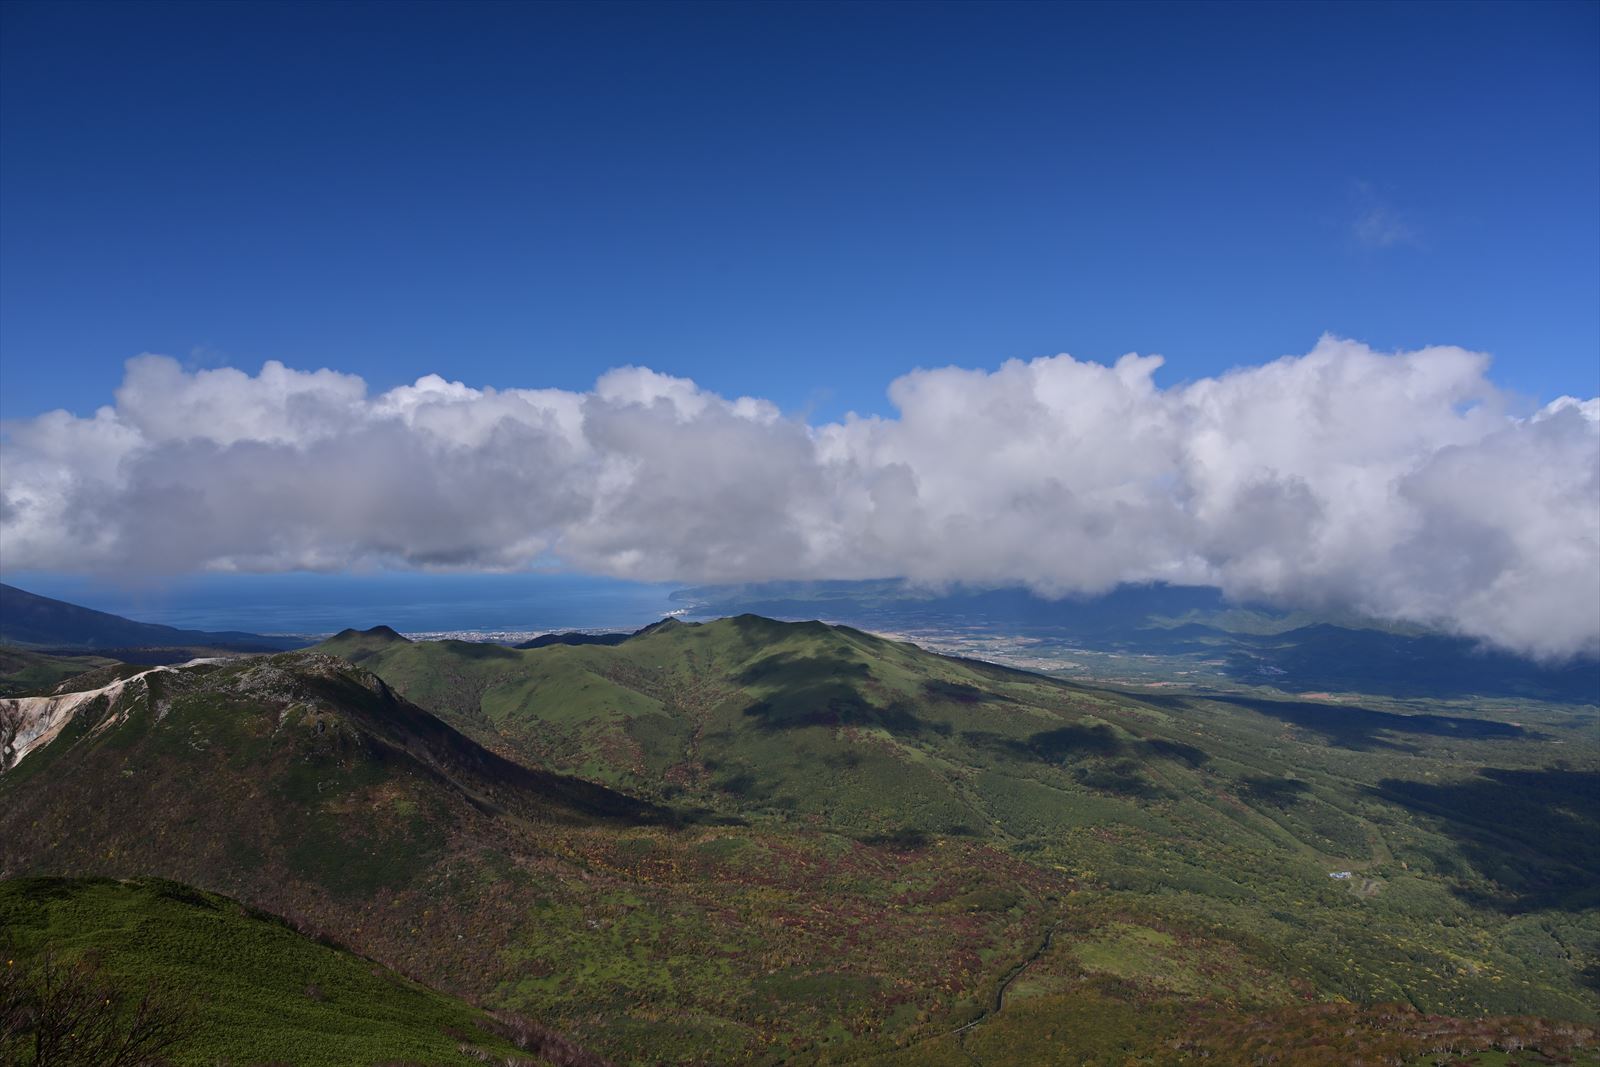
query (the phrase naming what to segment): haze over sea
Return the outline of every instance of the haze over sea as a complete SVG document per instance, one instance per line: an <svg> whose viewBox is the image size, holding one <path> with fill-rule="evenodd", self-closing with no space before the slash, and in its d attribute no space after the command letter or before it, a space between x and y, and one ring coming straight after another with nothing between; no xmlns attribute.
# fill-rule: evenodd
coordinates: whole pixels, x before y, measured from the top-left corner
<svg viewBox="0 0 1600 1067"><path fill-rule="evenodd" d="M205 630L241 630L259 633L325 634L349 627L387 625L406 633L469 632L544 632L556 630L636 629L686 605L669 599L677 585L640 583L562 573L536 572L455 575L428 573L317 574L302 572L285 575L199 575L155 583L119 584L80 577L31 573L5 576L5 581L37 593L145 622Z"/></svg>

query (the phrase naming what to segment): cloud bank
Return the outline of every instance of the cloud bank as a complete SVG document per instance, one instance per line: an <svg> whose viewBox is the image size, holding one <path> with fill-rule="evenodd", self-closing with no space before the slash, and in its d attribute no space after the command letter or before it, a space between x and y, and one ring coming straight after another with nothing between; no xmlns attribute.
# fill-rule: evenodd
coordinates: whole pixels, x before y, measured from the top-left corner
<svg viewBox="0 0 1600 1067"><path fill-rule="evenodd" d="M554 558L575 569L628 578L714 583L785 578L906 577L919 582L1026 586L1046 595L1101 592L1123 581L1218 585L1233 597L1352 610L1444 627L1528 654L1552 658L1600 651L1600 400L1560 399L1529 415L1487 378L1488 357L1448 346L1390 355L1326 337L1308 354L1163 389L1152 380L1160 357L1125 356L1110 367L1058 355L986 370L915 370L889 386L897 414L811 426L756 398L725 399L680 379L631 366L606 373L589 392L472 388L434 376L373 396L359 377L266 364L255 377L233 369L186 371L165 356L132 359L113 403L85 419L59 411L7 425L0 457L0 552L7 570L136 571L339 569L359 565L496 569Z"/></svg>

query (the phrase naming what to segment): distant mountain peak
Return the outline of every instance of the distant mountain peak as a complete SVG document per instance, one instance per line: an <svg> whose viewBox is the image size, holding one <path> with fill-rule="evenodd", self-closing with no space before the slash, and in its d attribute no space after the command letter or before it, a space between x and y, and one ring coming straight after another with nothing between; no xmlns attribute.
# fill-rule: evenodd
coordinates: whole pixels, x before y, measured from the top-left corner
<svg viewBox="0 0 1600 1067"><path fill-rule="evenodd" d="M382 650L397 645L413 643L408 638L386 625L378 625L365 630L346 628L314 647L353 662L357 662Z"/></svg>
<svg viewBox="0 0 1600 1067"><path fill-rule="evenodd" d="M334 639L344 639L357 638L410 643L411 640L389 626L380 624L364 630L358 630L354 628L347 628L336 635Z"/></svg>

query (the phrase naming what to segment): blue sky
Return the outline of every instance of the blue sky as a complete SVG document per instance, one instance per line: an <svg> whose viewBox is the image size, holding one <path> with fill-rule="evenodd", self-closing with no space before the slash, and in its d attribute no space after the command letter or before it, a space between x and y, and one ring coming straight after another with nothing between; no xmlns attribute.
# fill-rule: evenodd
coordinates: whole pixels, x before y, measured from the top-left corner
<svg viewBox="0 0 1600 1067"><path fill-rule="evenodd" d="M605 368L635 362L819 418L886 409L886 383L915 366L981 366L1063 351L1103 361L1130 350L1165 353L1164 384L1309 349L1325 330L1387 350L1445 342L1494 353L1497 383L1542 398L1600 392L1600 6L1590 3L1490 5L712 5L114 5L10 3L0 6L0 415L16 419L61 406L82 414L109 400L127 357L152 350L198 365L337 367L383 389L433 371L474 385L587 387Z"/></svg>
<svg viewBox="0 0 1600 1067"><path fill-rule="evenodd" d="M569 576L588 576L649 612L673 584L892 577L1069 596L1151 581L1214 586L1233 598L1436 625L1539 658L1600 654L1600 649L1600 4L587 4L40 4L0 3L0 573L23 586L195 614L248 601L260 618L314 588L336 616L382 585L457 606L511 573L532 605Z"/></svg>

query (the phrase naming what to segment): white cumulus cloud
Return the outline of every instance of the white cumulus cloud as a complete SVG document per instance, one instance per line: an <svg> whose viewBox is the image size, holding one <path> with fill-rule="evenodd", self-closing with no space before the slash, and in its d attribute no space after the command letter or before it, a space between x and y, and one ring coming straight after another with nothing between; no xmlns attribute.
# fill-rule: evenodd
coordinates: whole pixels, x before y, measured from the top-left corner
<svg viewBox="0 0 1600 1067"><path fill-rule="evenodd" d="M631 366L607 372L590 392L476 388L434 376L373 396L356 376L268 364L254 377L233 369L188 371L160 355L132 359L113 403L85 419L57 411L7 425L0 457L0 562L8 569L135 571L338 569L358 564L499 569L553 556L578 569L631 578L701 582L902 576L926 583L1023 584L1050 596L1149 580L1216 585L1235 596L1350 610L1444 627L1528 654L1553 657L1600 652L1600 400L1563 397L1529 414L1488 379L1488 357L1449 346L1386 355L1354 342L1325 337L1310 353L1164 389L1153 380L1161 359L1127 355L1110 367L1060 356L1008 363L993 372L949 368L913 371L889 385L897 415L810 426L759 398L724 399L686 380Z"/></svg>

